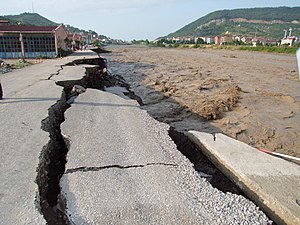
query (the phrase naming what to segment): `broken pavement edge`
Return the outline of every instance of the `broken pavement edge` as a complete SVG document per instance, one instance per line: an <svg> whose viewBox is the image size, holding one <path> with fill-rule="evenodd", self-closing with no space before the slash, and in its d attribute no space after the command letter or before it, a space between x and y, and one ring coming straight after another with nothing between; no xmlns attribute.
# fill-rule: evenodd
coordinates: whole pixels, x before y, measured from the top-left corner
<svg viewBox="0 0 300 225"><path fill-rule="evenodd" d="M258 151L254 148L246 144L221 134L214 135L206 133L194 131L190 131L185 133L219 169L242 189L248 197L256 203L261 209L265 211L270 218L278 224L300 224L300 207L296 204L287 204L283 196L293 195L299 198L298 194L300 178L300 166L279 158L274 157ZM292 183L277 182L280 180L288 181Z"/></svg>

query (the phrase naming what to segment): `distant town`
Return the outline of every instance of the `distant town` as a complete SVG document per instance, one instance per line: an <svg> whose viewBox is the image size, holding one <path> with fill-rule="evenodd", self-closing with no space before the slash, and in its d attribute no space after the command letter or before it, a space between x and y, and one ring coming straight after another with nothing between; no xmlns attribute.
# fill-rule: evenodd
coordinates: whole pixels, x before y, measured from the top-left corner
<svg viewBox="0 0 300 225"><path fill-rule="evenodd" d="M100 35L93 31L87 32L72 32L69 30L63 24L56 26L37 26L11 25L9 21L0 20L0 58L4 59L11 58L51 58L64 56L76 50L85 50L94 47L98 47L109 44L130 44L129 42L123 40L113 39ZM292 28L284 30L282 38L279 40L272 40L262 37L256 36L252 37L240 35L232 35L227 31L224 35L216 36L190 36L176 37L158 38L152 42L140 40L140 41L132 40L132 44L151 44L154 46L163 47L170 46L168 47L184 44L194 44L196 47L201 44L215 45L219 46L228 45L244 45L256 47L257 46L279 46L300 47L300 42L299 37L293 36L293 31Z"/></svg>
<svg viewBox="0 0 300 225"><path fill-rule="evenodd" d="M300 38L292 35L292 27L288 30L284 30L282 39L278 40L272 40L267 38L261 37L256 36L252 37L240 35L232 35L228 32L221 36L214 36L196 37L192 36L176 37L160 38L155 40L154 43L161 42L165 44L175 43L184 44L204 44L227 45L250 45L255 47L258 46L298 46L300 43Z"/></svg>
<svg viewBox="0 0 300 225"><path fill-rule="evenodd" d="M128 42L121 40L108 38L98 34L94 31L85 33L83 32L73 33L63 25L53 26L37 26L11 25L8 21L0 20L0 58L4 59L11 58L52 58L65 55L69 52L91 48L92 46L97 47L108 44L128 44Z"/></svg>

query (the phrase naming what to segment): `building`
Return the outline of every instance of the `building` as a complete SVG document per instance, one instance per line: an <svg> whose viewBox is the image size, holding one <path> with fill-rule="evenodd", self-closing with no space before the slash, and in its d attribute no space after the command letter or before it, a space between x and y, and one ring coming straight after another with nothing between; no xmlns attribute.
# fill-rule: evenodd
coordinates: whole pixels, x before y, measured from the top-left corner
<svg viewBox="0 0 300 225"><path fill-rule="evenodd" d="M233 37L229 35L223 35L225 36L221 36L220 41L220 45L225 45L229 43L232 43L233 41Z"/></svg>
<svg viewBox="0 0 300 225"><path fill-rule="evenodd" d="M209 36L206 36L202 37L197 37L195 38L195 42L196 44L199 38L203 40L204 43L211 44L215 43L215 37Z"/></svg>
<svg viewBox="0 0 300 225"><path fill-rule="evenodd" d="M10 22L7 20L0 20L0 26L5 26L10 25Z"/></svg>
<svg viewBox="0 0 300 225"><path fill-rule="evenodd" d="M294 46L294 45L297 41L297 37L291 36L293 37L288 37L281 39L281 45Z"/></svg>
<svg viewBox="0 0 300 225"><path fill-rule="evenodd" d="M53 58L59 53L59 49L67 50L67 44L64 42L67 37L67 33L63 25L55 26L17 26L9 25L7 26L0 26L0 58L37 58L44 57Z"/></svg>
<svg viewBox="0 0 300 225"><path fill-rule="evenodd" d="M216 36L215 39L215 43L216 45L220 45L221 41L221 37L220 36Z"/></svg>
<svg viewBox="0 0 300 225"><path fill-rule="evenodd" d="M284 30L285 34L284 32L284 36L281 40L281 45L294 46L294 44L298 42L298 38L294 36L292 36L292 28L290 28L289 31L289 36L287 36L287 30Z"/></svg>
<svg viewBox="0 0 300 225"><path fill-rule="evenodd" d="M252 39L252 43L253 47L255 47L261 45L263 46L268 45L276 45L278 44L276 40L271 40L266 38L260 37L256 37Z"/></svg>
<svg viewBox="0 0 300 225"><path fill-rule="evenodd" d="M247 37L245 36L240 39L244 44L252 44L252 42L253 38L251 37Z"/></svg>

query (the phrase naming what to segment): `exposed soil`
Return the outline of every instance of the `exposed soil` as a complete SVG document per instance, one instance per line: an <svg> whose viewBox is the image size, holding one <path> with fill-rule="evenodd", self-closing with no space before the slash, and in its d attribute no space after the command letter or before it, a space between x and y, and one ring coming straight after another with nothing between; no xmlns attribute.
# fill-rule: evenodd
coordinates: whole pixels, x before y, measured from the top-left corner
<svg viewBox="0 0 300 225"><path fill-rule="evenodd" d="M145 108L152 116L161 121L168 123L178 131L197 130L212 133L221 132L255 147L259 147L294 156L300 157L300 83L298 79L296 57L292 55L241 51L218 50L212 49L173 49L124 46L120 47L111 47L112 53L104 56L108 59L108 64L112 74L122 76L132 89L142 100Z"/></svg>

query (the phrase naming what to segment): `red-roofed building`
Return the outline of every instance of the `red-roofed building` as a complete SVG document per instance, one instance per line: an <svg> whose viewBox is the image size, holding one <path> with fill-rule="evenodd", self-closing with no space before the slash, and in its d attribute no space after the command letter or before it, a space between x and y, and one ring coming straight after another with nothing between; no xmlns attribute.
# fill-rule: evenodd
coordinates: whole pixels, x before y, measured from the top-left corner
<svg viewBox="0 0 300 225"><path fill-rule="evenodd" d="M8 20L0 20L0 26L6 26L10 24Z"/></svg>
<svg viewBox="0 0 300 225"><path fill-rule="evenodd" d="M63 25L55 26L17 26L9 25L7 26L0 26L0 58L36 58L45 57L54 58L58 53L59 49L68 50L65 41L67 33Z"/></svg>

